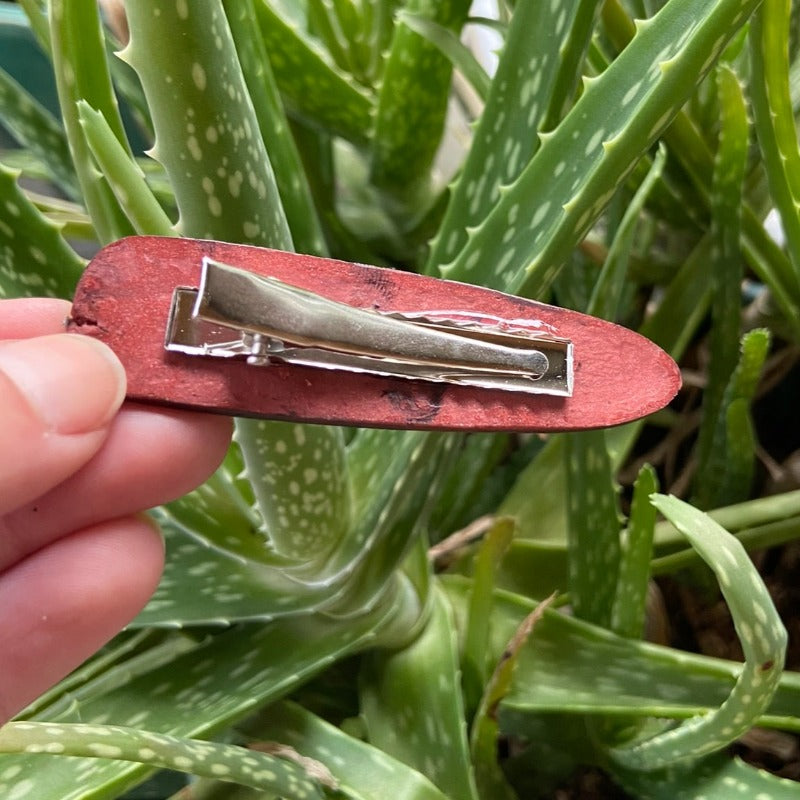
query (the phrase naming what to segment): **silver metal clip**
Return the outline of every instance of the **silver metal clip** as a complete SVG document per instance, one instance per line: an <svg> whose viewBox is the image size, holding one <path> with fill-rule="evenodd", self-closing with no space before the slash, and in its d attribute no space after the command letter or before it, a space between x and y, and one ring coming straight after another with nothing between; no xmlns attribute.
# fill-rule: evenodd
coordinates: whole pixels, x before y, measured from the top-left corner
<svg viewBox="0 0 800 800"><path fill-rule="evenodd" d="M467 385L496 390L566 396L572 395L572 343L536 320L506 320L466 311L387 312L354 307L269 277L261 276L205 257L199 289L175 288L165 343L166 350L196 356L245 359L249 365L262 366L277 363L409 379Z"/></svg>

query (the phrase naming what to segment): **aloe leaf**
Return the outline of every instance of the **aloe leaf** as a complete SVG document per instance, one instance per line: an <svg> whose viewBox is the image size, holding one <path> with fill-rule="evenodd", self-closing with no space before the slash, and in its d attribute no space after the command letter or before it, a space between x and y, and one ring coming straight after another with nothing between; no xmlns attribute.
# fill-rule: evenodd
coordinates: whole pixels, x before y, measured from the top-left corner
<svg viewBox="0 0 800 800"><path fill-rule="evenodd" d="M180 213L178 229L183 234L291 249L291 237L287 228L273 174L239 64L228 23L219 5L209 0L165 5L145 0L128 5L131 42L121 55L138 72L150 107L157 136L152 154L164 165L172 183Z"/></svg>
<svg viewBox="0 0 800 800"><path fill-rule="evenodd" d="M347 448L348 467L352 497L354 519L361 519L366 511L372 504L375 493L384 483L384 472L394 460L399 448L403 448L410 439L419 439L420 433L366 428L357 430Z"/></svg>
<svg viewBox="0 0 800 800"><path fill-rule="evenodd" d="M83 261L66 242L62 236L60 226L48 220L30 201L18 185L19 172L8 169L0 163L0 297L14 297L40 295L57 296L70 296L83 267Z"/></svg>
<svg viewBox="0 0 800 800"><path fill-rule="evenodd" d="M79 706L80 720L87 725L103 724L111 718L119 724L183 738L206 737L250 713L259 706L278 699L335 660L375 642L375 630L388 626L397 610L390 602L361 617L344 621L318 616L257 626L242 626L208 639L183 655L143 674L139 674L105 694L90 698ZM143 779L152 769L146 765L96 759L7 755L0 762L0 781L14 779L14 786L23 785L39 800L94 800L117 795ZM141 697L149 698L144 708Z"/></svg>
<svg viewBox="0 0 800 800"><path fill-rule="evenodd" d="M491 85L491 80L483 67L469 48L463 44L455 32L443 26L420 14L414 14L401 10L396 19L436 46L461 73L481 100L486 101Z"/></svg>
<svg viewBox="0 0 800 800"><path fill-rule="evenodd" d="M179 628L202 625L229 625L237 622L256 621L266 622L282 617L315 611L329 602L336 594L336 587L313 590L287 577L279 567L264 563L264 558L248 558L236 552L232 542L226 547L216 547L203 540L208 533L201 527L202 533L179 526L169 517L157 514L160 524L165 533L167 557L164 573L157 589L146 606L131 624L132 628L153 627ZM250 533L256 543L261 537L256 533Z"/></svg>
<svg viewBox="0 0 800 800"><path fill-rule="evenodd" d="M497 759L498 736L497 707L507 693L517 666L519 652L540 620L548 604L548 600L541 603L522 621L503 651L490 678L486 683L473 723L470 740L475 769L476 782L481 798L487 798L513 800L516 796L503 775Z"/></svg>
<svg viewBox="0 0 800 800"><path fill-rule="evenodd" d="M0 729L0 753L45 754L119 760L145 764L149 766L173 769L201 776L212 777L273 792L289 800L324 799L324 793L319 783L295 763L237 746L186 739L119 726L56 723L12 722Z"/></svg>
<svg viewBox="0 0 800 800"><path fill-rule="evenodd" d="M373 183L383 190L408 213L416 213L421 198L426 198L430 169L442 136L450 87L452 68L449 60L437 48L402 22L398 20L383 73L377 103L374 133L371 143L370 177ZM410 0L405 9L410 13L425 16L451 30L458 32L466 19L469 8L468 0Z"/></svg>
<svg viewBox="0 0 800 800"><path fill-rule="evenodd" d="M262 38L251 35L258 25L252 0L228 0L224 5L263 141L267 149L283 207L295 246L300 252L326 255L327 249L303 167L291 133Z"/></svg>
<svg viewBox="0 0 800 800"><path fill-rule="evenodd" d="M586 82L584 93L558 127L546 136L535 156L454 259L441 269L451 279L479 282L509 291L537 294L550 284L565 258L590 228L618 187L630 173L640 155L660 135L759 1L719 0L700 7L669 2L651 19L638 23L637 35L601 76ZM502 270L495 258L502 251Z"/></svg>
<svg viewBox="0 0 800 800"><path fill-rule="evenodd" d="M83 100L104 115L119 143L129 151L107 65L104 37L95 0L51 0L49 17L54 69L63 122L84 201L101 242L106 243L130 234L133 230L110 188L95 167L81 127L77 109L78 100Z"/></svg>
<svg viewBox="0 0 800 800"><path fill-rule="evenodd" d="M338 23L346 38L349 56L350 72L361 83L368 86L374 86L381 72L395 12L401 4L394 0L379 0L373 3L359 3L354 0L333 0L333 6Z"/></svg>
<svg viewBox="0 0 800 800"><path fill-rule="evenodd" d="M561 594L568 591L568 559L566 542L539 541L528 538L514 540L498 572L497 579L497 587L538 600L542 599L554 593Z"/></svg>
<svg viewBox="0 0 800 800"><path fill-rule="evenodd" d="M708 515L716 522L732 532L749 548L750 542L767 541L771 531L796 524L800 510L800 491L794 491L748 501L708 511ZM683 538L674 526L666 520L657 524L655 537L660 554L675 550L682 544Z"/></svg>
<svg viewBox="0 0 800 800"><path fill-rule="evenodd" d="M634 638L642 637L644 628L648 585L650 574L650 564L656 519L656 511L648 499L658 489L657 475L650 465L645 465L640 471L634 484L630 518L627 528L622 537L619 575L613 607L610 628L619 635Z"/></svg>
<svg viewBox="0 0 800 800"><path fill-rule="evenodd" d="M569 574L570 595L576 616L603 626L610 624L619 574L620 552L620 520L617 497L603 431L588 431L564 436L567 479L567 499Z"/></svg>
<svg viewBox="0 0 800 800"><path fill-rule="evenodd" d="M464 695L469 706L476 705L488 677L489 664L487 651L488 633L490 622L496 571L510 544L514 533L514 524L512 520L501 518L495 522L482 542L474 561L473 574L473 591L470 600L469 621L464 640L461 660L463 673Z"/></svg>
<svg viewBox="0 0 800 800"><path fill-rule="evenodd" d="M455 278L443 266L453 260L467 243L469 238L497 204L501 196L526 166L541 144L536 133L547 113L560 62L559 51L570 35L570 28L579 3L575 1L555 4L524 0L515 10L486 105L477 126L466 162L453 188L446 212L429 255L426 271L432 274L441 272ZM495 268L507 255L504 239L491 262L480 269ZM506 217L507 231L522 223L519 209Z"/></svg>
<svg viewBox="0 0 800 800"><path fill-rule="evenodd" d="M782 521L774 522L743 529L734 535L748 551L755 552L788 543L800 537L800 518L793 517ZM655 558L652 563L652 570L654 575L670 574L682 569L698 566L701 560L695 551L691 548L680 550Z"/></svg>
<svg viewBox="0 0 800 800"><path fill-rule="evenodd" d="M607 630L548 609L536 624L535 634L521 649L511 688L500 704L499 715L502 731L514 732L507 721L526 715L552 714L657 717L680 720L710 713L714 706L725 702L742 671L741 663L698 655L619 636ZM496 594L489 648L492 658L499 659L520 623L536 606L535 602L520 595L498 590ZM759 718L758 725L794 731L800 730L800 673L785 672L767 714ZM461 576L446 576L439 580L454 610L460 636L466 630L470 582Z"/></svg>
<svg viewBox="0 0 800 800"><path fill-rule="evenodd" d="M243 551L228 538L225 547L237 555L250 549L254 544L259 551L258 560L281 564L287 572L294 568L295 575L288 580L304 586L330 587L353 569L354 562L363 554L350 534L350 498L342 432L337 428L239 420L235 437L242 449L246 474L253 490L260 519L259 533L266 535L272 557L266 557L259 541L246 543ZM293 605L289 597L284 597L284 604ZM308 601L295 598L304 606Z"/></svg>
<svg viewBox="0 0 800 800"><path fill-rule="evenodd" d="M296 25L286 20L265 0L255 0L256 14L275 78L289 110L307 120L360 146L366 144L369 131L372 127L372 100L366 91L358 87L328 61L323 51L300 32Z"/></svg>
<svg viewBox="0 0 800 800"><path fill-rule="evenodd" d="M389 11L387 2L360 3L349 0L310 0L308 8L309 29L323 41L331 56L339 67L351 75L362 85L371 86L377 74L375 67L381 56L376 50L380 47L377 40L380 33L376 23L380 16Z"/></svg>
<svg viewBox="0 0 800 800"><path fill-rule="evenodd" d="M421 635L412 643L401 651L370 654L365 661L360 684L362 711L370 743L427 776L445 795L466 800L476 800L476 791L466 738L463 703L460 688L456 643L452 617L447 601L441 593L433 592L431 616Z"/></svg>
<svg viewBox="0 0 800 800"><path fill-rule="evenodd" d="M249 440L243 447L244 460L262 516L267 536L278 554L291 559L324 558L347 531L350 525L349 493L343 437L340 429L286 423L250 422L247 427Z"/></svg>
<svg viewBox="0 0 800 800"><path fill-rule="evenodd" d="M567 557L565 544L527 539L513 542L497 576L497 586L534 598L542 598L554 592L567 591ZM750 553L794 541L800 534L800 517L788 507L784 513L781 501L786 495L776 496L710 511L708 515L730 529L737 528L735 536ZM697 567L703 562L697 551L690 547L679 549L675 538L678 534L669 522L660 522L656 527L657 556L649 563L652 575L672 574L679 570ZM758 510L765 499L774 500L775 514L765 511L763 517ZM742 516L736 519L733 515L739 512Z"/></svg>
<svg viewBox="0 0 800 800"><path fill-rule="evenodd" d="M795 337L800 335L800 310L797 299L797 280L789 259L774 242L766 232L760 215L756 214L748 203L742 209L742 249L750 265L759 278L769 286L792 328ZM694 199L684 193L687 201L696 206L698 198L702 205L708 205L708 188L711 184L713 166L710 152L702 133L695 122L683 111L679 111L672 123L664 133L664 139L675 159L680 161L691 181L694 192ZM610 0L603 5L603 15L606 22L606 31L619 47L625 46L632 37L635 27L619 3Z"/></svg>
<svg viewBox="0 0 800 800"><path fill-rule="evenodd" d="M100 112L91 107L82 99L78 104L78 117L83 129L88 147L99 169L137 233L167 236L174 236L175 232L171 222L148 186L143 172L118 141L106 119Z"/></svg>
<svg viewBox="0 0 800 800"><path fill-rule="evenodd" d="M353 525L332 551L320 553L318 559L286 570L291 577L310 586L323 586L346 580L361 598L370 597L379 589L387 577L384 568L391 572L407 546L414 521L420 513L419 498L431 488L429 483L436 469L438 451L443 439L435 434L405 433L393 439L395 444L387 459L381 458L376 481L362 504L354 506ZM353 577L355 569L376 568L383 559L388 560L378 572L373 571L370 578L362 574L359 580ZM348 469L353 460L352 453L348 453Z"/></svg>
<svg viewBox="0 0 800 800"><path fill-rule="evenodd" d="M740 360L723 394L715 427L711 439L703 473L700 477L695 499L698 505L706 507L730 504L747 496L752 481L756 444L750 417L750 408L771 340L770 332L765 329L756 329L742 336Z"/></svg>
<svg viewBox="0 0 800 800"><path fill-rule="evenodd" d="M256 723L247 727L248 735L288 744L304 756L312 758L324 764L334 776L344 797L354 800L384 800L387 796L400 800L447 800L447 796L419 772L380 750L345 733L294 703L281 702L260 715Z"/></svg>
<svg viewBox="0 0 800 800"><path fill-rule="evenodd" d="M692 800L700 796L708 800L729 800L734 792L743 797L759 800L792 800L797 797L799 786L796 781L783 779L745 763L738 758L716 757L712 756L694 765L678 767L646 773L613 769L614 778L628 791L639 797L646 797L655 800Z"/></svg>
<svg viewBox="0 0 800 800"><path fill-rule="evenodd" d="M368 507L339 548L331 554L325 566L338 581L347 580L347 592L336 606L338 613L352 613L371 607L397 578L397 570L407 556L418 554L429 519L441 490L444 467L451 459L458 435L424 433L417 437L405 435L394 459L385 471L382 484L374 494ZM421 622L419 603L427 600L429 566L426 562L424 573L416 583L416 593L408 597L405 605L408 629L400 634L406 642Z"/></svg>
<svg viewBox="0 0 800 800"><path fill-rule="evenodd" d="M350 545L364 551L370 542L382 537L393 527L399 536L408 538L409 530L433 512L429 499L441 497L446 488L436 488L436 495L431 493L435 485L442 482L441 474L437 475L441 445L446 441L454 442L454 438L416 432L370 429L361 429L356 432L347 449L348 467L353 507L353 519L359 522L348 538Z"/></svg>
<svg viewBox="0 0 800 800"><path fill-rule="evenodd" d="M788 252L795 272L794 293L800 288L800 218L797 211L800 206L800 151L798 147L788 81L789 69L787 44L790 15L789 5L779 0L765 0L752 18L750 36L750 51L753 73L750 85L750 95L753 107L755 126L767 174L772 199L779 212L788 243Z"/></svg>
<svg viewBox="0 0 800 800"><path fill-rule="evenodd" d="M0 68L0 118L3 124L21 144L44 163L56 184L73 200L79 196L77 181L70 156L69 149L63 129L57 120L47 110L4 70Z"/></svg>
<svg viewBox="0 0 800 800"><path fill-rule="evenodd" d="M272 563L273 557L263 528L262 519L254 497L252 486L248 480L241 451L235 443L228 450L225 459L214 475L194 491L158 510L159 515L169 518L173 524L190 532L206 547L229 550L243 559Z"/></svg>
<svg viewBox="0 0 800 800"><path fill-rule="evenodd" d="M627 206L621 222L615 234L600 275L597 280L587 309L587 313L612 321L617 319L627 278L629 259L638 223L645 205L656 184L660 180L666 160L666 150L661 147L645 178L639 186L633 198Z"/></svg>
<svg viewBox="0 0 800 800"><path fill-rule="evenodd" d="M322 40L330 55L338 67L347 72L352 72L352 66L350 62L349 42L347 37L342 29L340 21L336 13L333 3L324 3L320 0L310 0L308 4L309 29Z"/></svg>
<svg viewBox="0 0 800 800"><path fill-rule="evenodd" d="M183 634L172 633L165 636L164 632L152 630L121 634L101 651L26 708L17 718L22 719L73 721L81 721L80 709L88 702L104 696L132 680L135 676L144 674L171 662L196 647L198 642Z"/></svg>
<svg viewBox="0 0 800 800"><path fill-rule="evenodd" d="M70 201L33 191L25 187L25 195L39 211L52 221L63 226L63 234L65 238L70 238L70 230L81 231L86 235L74 237L92 239L94 234L90 219L82 207ZM24 167L21 172L26 175ZM6 158L6 162L14 160ZM6 156L11 154L6 152Z"/></svg>
<svg viewBox="0 0 800 800"><path fill-rule="evenodd" d="M519 477L498 509L498 513L515 517L518 524L518 538L529 538L563 543L566 538L566 478L562 437L553 437ZM711 296L710 275L707 266L711 245L709 237L704 237L693 250L679 272L666 289L661 302L643 324L639 332L657 343L675 358L679 359L706 315ZM640 421L606 432L607 445L614 454L614 464L618 466L639 434L643 423Z"/></svg>
<svg viewBox="0 0 800 800"><path fill-rule="evenodd" d="M590 44L594 30L598 8L603 6L598 0L579 0L573 22L570 27L568 37L561 47L559 72L550 97L548 111L540 128L546 131L553 130L574 101L576 92L583 69L585 56Z"/></svg>
<svg viewBox="0 0 800 800"><path fill-rule="evenodd" d="M117 56L124 46L113 37L112 33L106 28L105 32L107 57L109 69L114 88L121 102L127 105L127 110L132 118L132 146L137 144L137 134L148 141L152 141L154 137L153 127L149 109L141 84L134 70Z"/></svg>
<svg viewBox="0 0 800 800"><path fill-rule="evenodd" d="M666 289L662 300L655 309L644 321L639 330L641 334L658 344L677 360L681 358L707 313L712 299L712 289L709 271L707 266L712 246L711 237L705 236L697 244L687 258L685 263Z"/></svg>
<svg viewBox="0 0 800 800"><path fill-rule="evenodd" d="M50 33L46 10L45 11L44 4L41 0L19 0L19 4L23 9L27 17L31 29L38 43L44 52L48 54L51 54L50 39Z"/></svg>
<svg viewBox="0 0 800 800"><path fill-rule="evenodd" d="M701 512L676 498L656 495L652 502L689 540L716 574L728 605L745 654L745 663L734 687L725 702L714 712L687 720L676 728L632 744L612 749L610 753L613 759L627 768L649 770L716 752L731 742L755 724L759 716L767 710L778 685L785 657L787 635L767 590L750 559L735 538Z"/></svg>
<svg viewBox="0 0 800 800"><path fill-rule="evenodd" d="M375 459L364 462L376 479L367 490L352 495L363 499L353 516L353 525L301 561L275 552L239 490L231 485L227 470L221 471L207 484L157 515L166 531L168 557L164 577L150 603L133 623L137 625L181 626L203 624L224 624L245 620L269 620L325 608L340 615L362 615L398 588L394 574L418 533L418 519L426 519L425 499L435 488L440 452L446 438L417 434L397 434L394 447L383 448L378 452L392 456L378 466ZM411 631L417 623L419 599L410 592L404 601ZM302 447L295 442L292 461L299 460ZM345 504L349 493L345 490L337 499ZM297 496L289 493L289 500L297 503ZM307 432L309 427L296 426L299 431Z"/></svg>
<svg viewBox="0 0 800 800"><path fill-rule="evenodd" d="M745 101L736 75L724 65L717 70L717 86L721 116L719 145L715 160L711 198L713 250L712 265L715 301L712 307L713 325L710 340L708 383L704 396L703 415L698 444L698 485L708 478L707 465L714 444L714 435L720 413L725 413L722 405L725 388L736 366L741 312L741 296L740 289L742 270L740 250L741 204L749 134Z"/></svg>
<svg viewBox="0 0 800 800"><path fill-rule="evenodd" d="M128 11L132 37L125 55L139 74L152 111L157 134L155 152L170 176L180 212L179 230L185 234L292 249L292 242L272 169L240 66L228 22L217 3L210 0L188 4L179 2L164 9L143 1ZM326 529L333 538L346 527L346 517L337 516L347 496L341 489L345 476L337 472L344 459L341 432L319 426L306 429L261 421L239 420L236 433L266 522L277 546L293 553L309 546L308 523L317 531ZM272 474L265 465L265 459L277 470ZM293 470L283 468L291 462Z"/></svg>
<svg viewBox="0 0 800 800"><path fill-rule="evenodd" d="M513 479L542 444L539 439L531 439L518 449L513 448L514 436L507 434L485 434L473 433L466 437L459 447L455 462L449 470L430 523L430 536L433 543L439 541L445 536L467 526L482 515L494 513Z"/></svg>

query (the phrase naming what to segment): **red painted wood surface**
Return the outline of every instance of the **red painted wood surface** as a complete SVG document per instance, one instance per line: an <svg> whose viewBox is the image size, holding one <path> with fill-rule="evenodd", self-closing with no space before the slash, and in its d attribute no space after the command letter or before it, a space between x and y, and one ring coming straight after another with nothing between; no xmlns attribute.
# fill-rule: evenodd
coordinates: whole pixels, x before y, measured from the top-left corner
<svg viewBox="0 0 800 800"><path fill-rule="evenodd" d="M129 399L236 415L298 421L395 428L502 431L564 431L616 425L642 417L665 406L680 389L680 375L673 360L653 343L634 332L588 316L474 286L346 262L211 241L134 236L112 244L100 252L86 269L75 295L69 330L102 339L118 354L127 371ZM403 311L438 310L471 310L511 319L537 319L555 327L558 335L571 339L574 346L574 389L572 398L524 394L276 364L258 368L234 359L214 359L167 352L164 348L165 331L174 287L198 285L202 258L207 257L290 283L356 306Z"/></svg>

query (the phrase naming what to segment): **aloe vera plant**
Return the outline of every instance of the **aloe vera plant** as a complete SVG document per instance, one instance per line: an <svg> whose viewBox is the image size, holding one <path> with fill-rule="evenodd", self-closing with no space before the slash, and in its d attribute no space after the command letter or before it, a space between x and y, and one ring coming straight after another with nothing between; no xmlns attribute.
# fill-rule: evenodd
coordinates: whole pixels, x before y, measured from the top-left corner
<svg viewBox="0 0 800 800"><path fill-rule="evenodd" d="M800 500L794 491L763 498L755 475L759 433L752 414L772 345L786 364L800 343L798 60L791 8L778 0L577 0L501 2L495 20L472 19L463 0L132 0L126 4L129 43L105 28L94 0L28 0L20 4L52 64L62 111L58 120L0 70L0 118L21 146L0 153L0 297L70 296L84 264L75 244L100 245L132 233L221 239L400 267L552 301L635 327L688 365L705 353L701 398L654 419L607 431L538 437L356 430L241 419L223 466L196 492L152 512L166 534L167 567L157 592L132 627L0 730L0 796L44 800L119 798L163 768L196 776L179 798L313 798L479 800L547 797L580 768L598 768L634 798L663 798L796 797L800 786L732 758L729 747L755 725L800 733L800 674L786 668L787 632L748 552L800 539ZM694 577L713 574L741 642L744 664L643 641L648 587L654 577L688 568ZM504 44L491 74L459 40L466 27L498 31ZM136 154L118 112L119 99L135 108L153 149ZM780 215L788 246L775 244L762 223L773 208ZM680 438L680 480L662 456ZM54 197L33 192L26 177L49 179ZM759 290L756 302L744 307L742 277ZM638 473L627 494L619 492L618 475Z"/></svg>

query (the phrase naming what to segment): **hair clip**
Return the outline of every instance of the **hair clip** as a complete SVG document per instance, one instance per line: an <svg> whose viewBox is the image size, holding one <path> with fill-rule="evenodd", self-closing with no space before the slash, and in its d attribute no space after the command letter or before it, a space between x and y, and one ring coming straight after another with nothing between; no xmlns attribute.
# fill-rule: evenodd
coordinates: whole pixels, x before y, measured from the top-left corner
<svg viewBox="0 0 800 800"><path fill-rule="evenodd" d="M249 365L290 364L314 368L486 388L493 390L570 396L572 392L571 342L556 336L535 321L489 318L463 311L392 312L351 306L271 277L262 276L203 257L199 288L177 287L174 292L165 345L168 351L208 357L244 357Z"/></svg>
<svg viewBox="0 0 800 800"><path fill-rule="evenodd" d="M620 424L656 411L671 400L681 384L676 364L657 346L630 330L589 316L474 286L386 269L223 242L133 236L105 247L89 264L77 288L67 329L104 340L118 354L127 371L129 399L240 416L323 423L420 429L550 431L571 430Z"/></svg>

